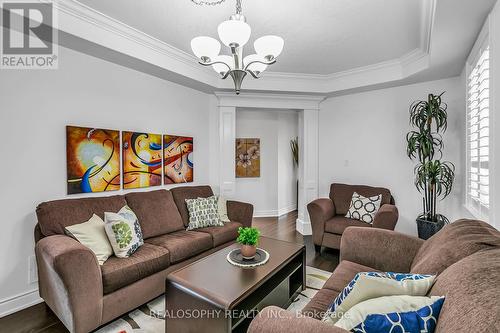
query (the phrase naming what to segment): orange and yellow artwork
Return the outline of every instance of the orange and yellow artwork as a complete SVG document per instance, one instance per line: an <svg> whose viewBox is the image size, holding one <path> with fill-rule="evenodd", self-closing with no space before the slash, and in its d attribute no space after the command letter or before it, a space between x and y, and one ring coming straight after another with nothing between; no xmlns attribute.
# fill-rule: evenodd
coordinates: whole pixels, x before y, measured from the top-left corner
<svg viewBox="0 0 500 333"><path fill-rule="evenodd" d="M68 194L99 192L119 190L121 185L120 168L120 140L119 131L104 129L70 126L66 126L67 146L67 190Z"/></svg>
<svg viewBox="0 0 500 333"><path fill-rule="evenodd" d="M194 178L193 155L193 138L189 137L169 135L163 135L164 169L164 184L185 183L193 182Z"/></svg>
<svg viewBox="0 0 500 333"><path fill-rule="evenodd" d="M122 134L122 148L123 170L123 185L124 189L130 189L157 186L161 185L161 177L162 155L161 142L162 138L160 134L154 134L124 131Z"/></svg>
<svg viewBox="0 0 500 333"><path fill-rule="evenodd" d="M236 154L235 152L236 160L235 162L236 166L236 178L253 178L260 177L260 139L256 138L237 138L236 141Z"/></svg>

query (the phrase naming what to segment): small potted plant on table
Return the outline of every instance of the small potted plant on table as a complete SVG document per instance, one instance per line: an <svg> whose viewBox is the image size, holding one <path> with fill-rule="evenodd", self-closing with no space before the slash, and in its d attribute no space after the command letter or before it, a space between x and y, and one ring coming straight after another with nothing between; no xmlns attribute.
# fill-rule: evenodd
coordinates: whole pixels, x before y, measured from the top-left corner
<svg viewBox="0 0 500 333"><path fill-rule="evenodd" d="M260 237L260 232L258 229L250 227L240 227L238 230L239 235L237 241L241 246L241 253L244 259L253 259L256 254L257 245Z"/></svg>

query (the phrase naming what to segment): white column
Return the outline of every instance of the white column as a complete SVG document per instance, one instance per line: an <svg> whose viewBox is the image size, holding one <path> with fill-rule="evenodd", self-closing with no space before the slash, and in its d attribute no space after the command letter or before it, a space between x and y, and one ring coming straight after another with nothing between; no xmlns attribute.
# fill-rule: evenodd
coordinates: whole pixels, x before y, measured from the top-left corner
<svg viewBox="0 0 500 333"><path fill-rule="evenodd" d="M219 165L220 175L219 179L220 183L220 194L226 198L232 198L235 193L235 150L236 128L236 107L230 106L219 106L219 117L220 145L220 154Z"/></svg>
<svg viewBox="0 0 500 333"><path fill-rule="evenodd" d="M319 109L305 109L300 113L299 122L299 193L298 216L296 223L296 227L297 231L304 235L308 235L312 234L312 230L309 215L307 211L307 204L312 201L318 198L318 163L319 159L318 150L319 139L318 134L318 127Z"/></svg>

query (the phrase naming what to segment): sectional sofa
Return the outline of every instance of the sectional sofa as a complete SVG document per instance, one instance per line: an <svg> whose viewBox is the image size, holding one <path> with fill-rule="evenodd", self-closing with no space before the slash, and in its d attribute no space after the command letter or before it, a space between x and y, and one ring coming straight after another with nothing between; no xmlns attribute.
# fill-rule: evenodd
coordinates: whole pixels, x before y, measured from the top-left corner
<svg viewBox="0 0 500 333"><path fill-rule="evenodd" d="M437 275L436 280L428 295L446 297L437 322L436 333L488 333L499 332L500 326L500 232L486 223L474 220L460 220L446 226L438 233L426 241L393 231L363 227L348 227L343 234L340 249L341 261L323 288L319 290L300 315L275 307L264 308L251 324L247 333L302 333L306 332L325 333L349 333L342 329L325 323L320 320L331 303L357 273L367 271L379 271L406 272Z"/></svg>
<svg viewBox="0 0 500 333"><path fill-rule="evenodd" d="M171 272L233 243L237 237L237 229L241 226L250 226L252 222L253 205L234 201L227 201L228 216L231 221L223 227L210 227L186 232L189 217L184 199L213 196L212 189L208 186L192 186L146 192L137 192L114 196L59 200L41 203L37 208L38 223L35 228L35 248L39 277L39 292L41 296L70 332L80 333L89 332L164 293L166 276ZM124 205L128 205L136 214L140 223L145 243L130 258L122 259L112 256L100 267L93 252L65 234L64 227L87 221L94 213L103 218L105 211L118 212Z"/></svg>

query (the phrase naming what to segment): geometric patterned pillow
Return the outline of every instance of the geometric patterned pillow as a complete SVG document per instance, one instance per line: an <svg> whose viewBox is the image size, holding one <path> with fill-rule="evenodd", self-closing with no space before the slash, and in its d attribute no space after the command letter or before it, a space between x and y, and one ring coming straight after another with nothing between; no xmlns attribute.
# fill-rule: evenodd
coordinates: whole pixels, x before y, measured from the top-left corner
<svg viewBox="0 0 500 333"><path fill-rule="evenodd" d="M118 213L104 212L105 220L105 229L114 253L116 257L122 258L126 258L132 255L138 248L144 244L142 233L138 219L134 212L128 207L128 206L124 206Z"/></svg>
<svg viewBox="0 0 500 333"><path fill-rule="evenodd" d="M185 199L186 204L189 214L189 222L187 230L192 230L205 227L216 226L224 226L224 224L221 220L219 216L218 203L218 199L215 195L207 198Z"/></svg>
<svg viewBox="0 0 500 333"><path fill-rule="evenodd" d="M430 333L434 332L441 309L445 298L437 296L428 297L416 296L388 296L367 300L356 305L347 312L335 325L336 326L352 332L367 333L374 332L383 333L400 332L419 333L423 332Z"/></svg>
<svg viewBox="0 0 500 333"><path fill-rule="evenodd" d="M367 300L384 296L402 295L419 296L425 296L432 286L435 279L435 275L408 274L404 273L382 272L362 272L357 274L353 279L333 301L323 319L323 321L333 324L343 317L347 311L357 304Z"/></svg>
<svg viewBox="0 0 500 333"><path fill-rule="evenodd" d="M376 196L369 197L365 197L355 192L354 191L351 201L349 209L345 217L362 221L367 223L372 224L375 216L380 207L382 196L381 194Z"/></svg>

